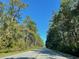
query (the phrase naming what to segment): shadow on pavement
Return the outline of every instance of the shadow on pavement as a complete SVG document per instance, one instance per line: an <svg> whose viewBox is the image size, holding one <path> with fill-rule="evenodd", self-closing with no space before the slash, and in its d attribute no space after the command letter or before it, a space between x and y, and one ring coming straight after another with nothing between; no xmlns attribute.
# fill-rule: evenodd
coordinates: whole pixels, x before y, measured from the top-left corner
<svg viewBox="0 0 79 59"><path fill-rule="evenodd" d="M7 59L36 59L34 58L24 57L21 57L17 58L4 58Z"/></svg>
<svg viewBox="0 0 79 59"><path fill-rule="evenodd" d="M37 51L38 53L43 54L48 54L49 56L56 57L64 57L68 59L77 59L77 57L70 55L62 53L58 51L54 50L53 51L49 49L45 49L43 50ZM49 57L49 59L55 59L57 58L53 58Z"/></svg>
<svg viewBox="0 0 79 59"><path fill-rule="evenodd" d="M43 54L54 55L52 54L56 55L55 51L53 54L52 51L48 49L43 49L45 50L40 50L36 52Z"/></svg>

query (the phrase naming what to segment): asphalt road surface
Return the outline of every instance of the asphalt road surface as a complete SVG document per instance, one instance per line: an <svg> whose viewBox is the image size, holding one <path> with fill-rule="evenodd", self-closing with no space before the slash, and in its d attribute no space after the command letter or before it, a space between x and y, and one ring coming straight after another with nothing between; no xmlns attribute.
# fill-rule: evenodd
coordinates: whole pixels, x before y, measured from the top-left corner
<svg viewBox="0 0 79 59"><path fill-rule="evenodd" d="M35 50L22 53L21 53L14 55L9 56L1 58L0 59L78 59L74 57L69 55L58 52L54 51L55 50L51 51L51 50L46 48L42 48L42 49Z"/></svg>

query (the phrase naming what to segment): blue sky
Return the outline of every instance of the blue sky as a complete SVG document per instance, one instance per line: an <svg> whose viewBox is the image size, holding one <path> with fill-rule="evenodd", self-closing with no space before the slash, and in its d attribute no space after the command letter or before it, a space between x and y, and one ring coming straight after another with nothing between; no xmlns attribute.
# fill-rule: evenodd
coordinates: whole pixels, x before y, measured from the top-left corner
<svg viewBox="0 0 79 59"><path fill-rule="evenodd" d="M50 20L53 13L53 12L58 10L60 6L60 0L23 0L25 3L29 4L28 8L25 9L25 11L23 11L25 15L29 15L36 23L38 28L38 31L43 40L46 41L46 37L49 24L49 20Z"/></svg>
<svg viewBox="0 0 79 59"><path fill-rule="evenodd" d="M37 25L38 31L38 32L43 40L46 41L47 29L48 31L49 24L49 20L50 20L53 13L54 12L56 12L60 7L60 0L22 0L23 2L28 4L29 6L22 11L23 14L22 15L23 17L21 18L25 18L26 16L30 16ZM5 2L9 1L8 0L4 0L4 3ZM3 0L2 0L2 1L3 1Z"/></svg>

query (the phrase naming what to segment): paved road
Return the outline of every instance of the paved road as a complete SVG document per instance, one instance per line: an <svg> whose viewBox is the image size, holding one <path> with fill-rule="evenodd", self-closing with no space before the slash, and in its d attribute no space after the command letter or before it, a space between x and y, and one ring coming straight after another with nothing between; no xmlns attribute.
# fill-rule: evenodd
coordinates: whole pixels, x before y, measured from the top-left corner
<svg viewBox="0 0 79 59"><path fill-rule="evenodd" d="M30 51L18 54L10 56L4 57L5 58L0 58L1 59L77 59L72 56L66 55L62 53L54 51L52 51L46 48L42 48L42 49Z"/></svg>

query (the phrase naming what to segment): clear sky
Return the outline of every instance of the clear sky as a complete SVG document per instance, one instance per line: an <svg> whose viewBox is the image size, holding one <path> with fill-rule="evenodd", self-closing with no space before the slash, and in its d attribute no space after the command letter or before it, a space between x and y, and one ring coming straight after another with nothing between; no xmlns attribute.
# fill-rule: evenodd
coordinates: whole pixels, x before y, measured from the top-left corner
<svg viewBox="0 0 79 59"><path fill-rule="evenodd" d="M22 14L24 19L26 16L30 16L35 21L37 25L37 28L38 28L38 32L43 40L46 41L47 30L48 30L49 21L50 20L53 13L53 11L57 11L60 8L60 0L22 0L23 2L27 3L29 6L22 11L24 13ZM7 2L7 0L4 0L4 2ZM2 0L3 1L3 0Z"/></svg>
<svg viewBox="0 0 79 59"><path fill-rule="evenodd" d="M28 8L25 9L25 11L23 11L25 15L27 15L31 16L32 19L36 22L38 29L40 35L44 41L46 40L47 30L48 30L49 20L50 20L53 13L53 11L57 11L59 9L60 5L60 0L23 0L24 2L29 4Z"/></svg>

